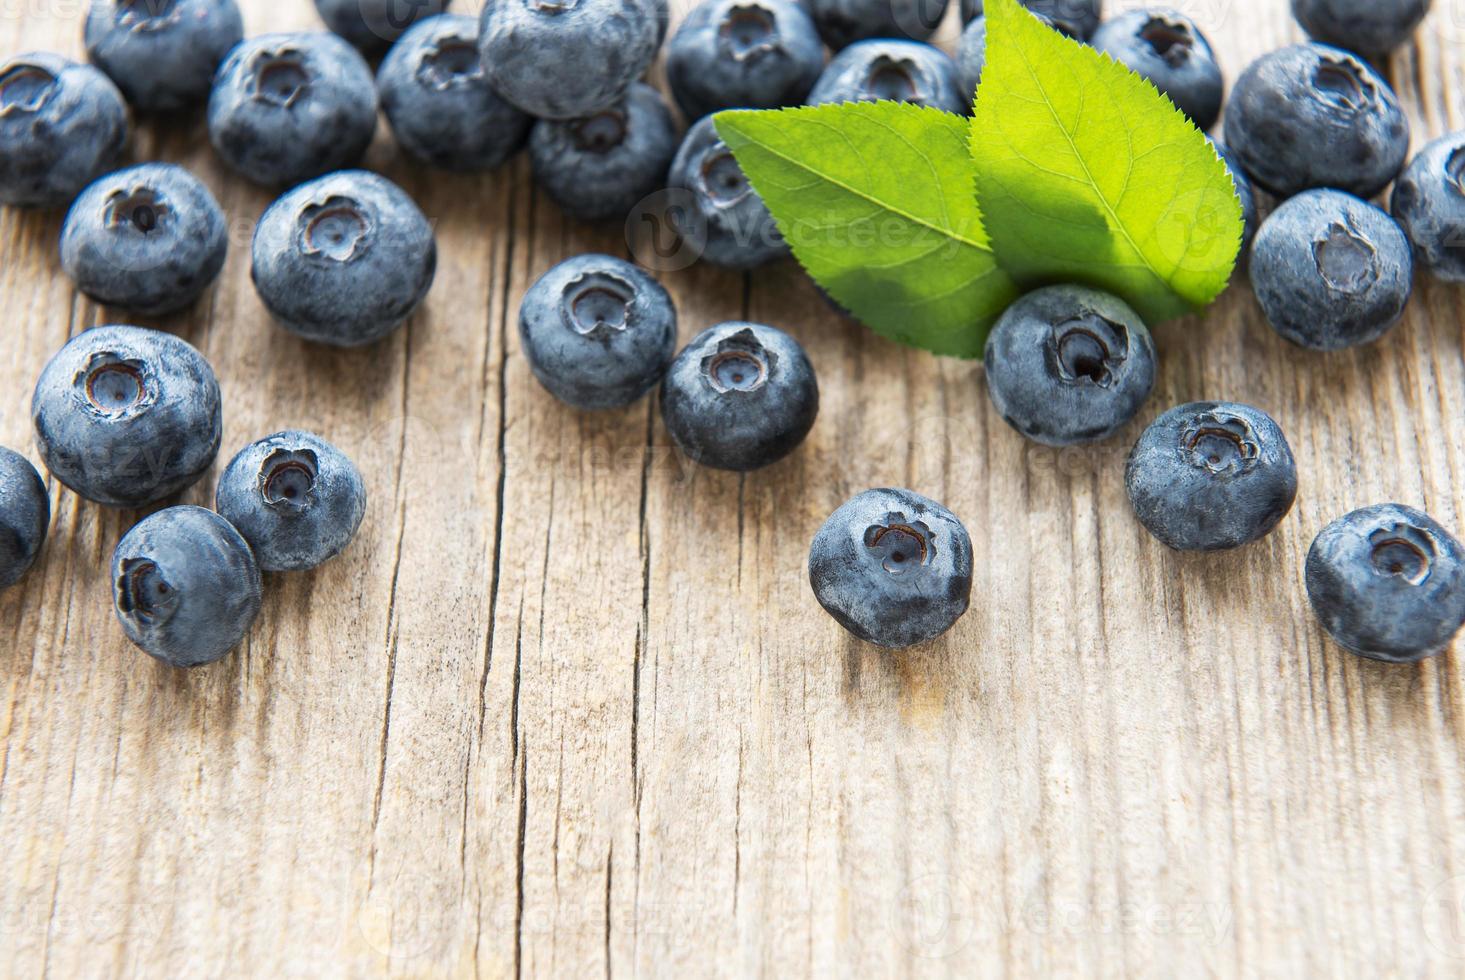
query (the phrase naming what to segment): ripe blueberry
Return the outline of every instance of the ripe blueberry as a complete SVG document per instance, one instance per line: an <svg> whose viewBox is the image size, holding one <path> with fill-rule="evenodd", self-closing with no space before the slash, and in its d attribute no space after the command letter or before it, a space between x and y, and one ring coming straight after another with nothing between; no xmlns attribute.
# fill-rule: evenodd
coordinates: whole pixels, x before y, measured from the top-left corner
<svg viewBox="0 0 1465 980"><path fill-rule="evenodd" d="M1238 199L1241 205L1244 223L1239 262L1246 261L1252 243L1259 223L1259 215L1254 191L1250 179L1234 155L1226 146L1215 139L1211 139L1212 144L1225 164L1232 179Z"/></svg>
<svg viewBox="0 0 1465 980"><path fill-rule="evenodd" d="M1303 28L1314 40L1371 55L1383 55L1406 42L1429 11L1432 0L1291 0L1292 13Z"/></svg>
<svg viewBox="0 0 1465 980"><path fill-rule="evenodd" d="M815 535L809 555L809 577L814 594L826 611L854 636L886 648L901 649L930 640L948 631L968 609L973 575L972 545L967 530L951 512L937 502L907 489L879 488L860 493L834 512Z"/></svg>
<svg viewBox="0 0 1465 980"><path fill-rule="evenodd" d="M173 111L201 103L209 94L215 71L233 46L244 38L243 20L235 0L92 0L83 33L89 59L110 77L134 107L147 112Z"/></svg>
<svg viewBox="0 0 1465 980"><path fill-rule="evenodd" d="M151 163L112 173L91 184L74 202L63 227L60 244L62 268L92 299L146 316L160 316L188 307L213 283L224 265L228 246L225 216L209 189L189 172L173 164Z"/></svg>
<svg viewBox="0 0 1465 980"><path fill-rule="evenodd" d="M625 218L636 204L665 185L667 170L679 146L679 134L670 109L656 89L638 81L620 103L578 120L542 120L534 124L530 137L529 154L536 181L565 213L583 222Z"/></svg>
<svg viewBox="0 0 1465 980"><path fill-rule="evenodd" d="M1024 7L1062 33L1077 40L1084 40L1090 37L1100 24L1102 13L1102 0L1018 0ZM967 24L984 14L983 0L961 0L962 23Z"/></svg>
<svg viewBox="0 0 1465 980"><path fill-rule="evenodd" d="M1294 458L1283 433L1269 415L1254 408L1236 403L1203 402L1182 405L1165 413L1145 431L1131 453L1126 472L1127 492L1138 519L1155 537L1170 548L1188 551L1209 551L1233 549L1266 536L1289 513L1296 496L1298 482Z"/></svg>
<svg viewBox="0 0 1465 980"><path fill-rule="evenodd" d="M307 340L343 347L361 346L378 341L399 327L420 305L434 280L437 248L431 226L409 195L387 179L365 171L340 171L302 185L285 194L265 211L253 239L253 279L263 302L284 328Z"/></svg>
<svg viewBox="0 0 1465 980"><path fill-rule="evenodd" d="M804 0L823 39L831 48L838 50L858 41L876 38L927 40L934 34L946 12L949 0Z"/></svg>
<svg viewBox="0 0 1465 980"><path fill-rule="evenodd" d="M496 90L507 100L535 117L557 119L582 118L619 103L633 83L643 76L654 60L662 35L663 10L650 0L490 0L482 10L479 42L483 63Z"/></svg>
<svg viewBox="0 0 1465 980"><path fill-rule="evenodd" d="M1132 10L1103 23L1092 35L1090 44L1149 80L1202 130L1209 130L1219 117L1223 93L1223 77L1209 43L1189 17L1171 11Z"/></svg>
<svg viewBox="0 0 1465 980"><path fill-rule="evenodd" d="M377 81L382 107L399 144L414 157L433 166L464 172L491 170L505 163L524 143L533 120L498 96L490 87L477 48L478 24L473 17L440 15L415 24L391 49L380 66Z"/></svg>
<svg viewBox="0 0 1465 980"><path fill-rule="evenodd" d="M1256 297L1272 326L1289 341L1312 350L1329 351L1373 342L1400 320L1412 292L1412 260L1408 241L1394 219L1373 205L1337 190L1312 190L1285 201L1264 221L1251 248L1250 275Z"/></svg>
<svg viewBox="0 0 1465 980"><path fill-rule="evenodd" d="M45 485L33 466L22 455L0 446L0 590L11 587L32 567L45 541L50 517L50 507Z"/></svg>
<svg viewBox="0 0 1465 980"><path fill-rule="evenodd" d="M673 161L668 177L668 186L689 192L694 213L678 216L678 229L700 249L702 256L715 265L746 270L787 255L789 249L769 211L744 174L727 145L718 137L712 117L705 117L689 129Z"/></svg>
<svg viewBox="0 0 1465 980"><path fill-rule="evenodd" d="M535 376L551 394L568 404L581 409L609 409L631 404L652 389L662 378L676 351L677 316L670 296L661 285L637 267L621 259L591 253L572 258L552 268L529 289L521 303L519 324L522 348Z"/></svg>
<svg viewBox="0 0 1465 980"><path fill-rule="evenodd" d="M151 656L173 667L197 667L220 660L243 640L261 609L261 574L247 543L230 523L213 512L194 506L178 506L159 511L134 526L117 545L112 562L114 610L129 640Z"/></svg>
<svg viewBox="0 0 1465 980"><path fill-rule="evenodd" d="M443 14L450 4L450 0L315 0L315 5L320 16L330 30L339 35L368 56L379 55L423 19Z"/></svg>
<svg viewBox="0 0 1465 980"><path fill-rule="evenodd" d="M818 415L819 393L814 370L801 346L792 337L772 327L744 322L730 322L715 326L698 335L674 360L662 385L662 416L675 443L694 461L714 468L747 472L773 463L787 456L804 440Z"/></svg>
<svg viewBox="0 0 1465 980"><path fill-rule="evenodd" d="M855 43L837 54L825 69L808 97L809 104L890 100L931 107L959 114L969 113L970 107L955 62L944 52L928 44L901 40L868 40Z"/></svg>
<svg viewBox="0 0 1465 980"><path fill-rule="evenodd" d="M1234 86L1225 121L1225 142L1254 182L1283 198L1314 187L1332 187L1370 199L1398 175L1408 153L1409 122L1385 80L1361 59L1341 49L1313 43L1289 46L1263 56L1249 66Z"/></svg>
<svg viewBox="0 0 1465 980"><path fill-rule="evenodd" d="M56 207L69 204L79 191L114 164L122 152L128 137L128 112L121 93L107 76L91 65L81 65L50 53L29 53L0 63L0 203L23 207Z"/></svg>
<svg viewBox="0 0 1465 980"><path fill-rule="evenodd" d="M356 163L363 156L374 135L378 107L375 80L363 57L339 36L323 32L272 33L248 39L235 47L220 67L208 105L208 126L212 144L227 164L249 180L265 186L288 186Z"/></svg>
<svg viewBox="0 0 1465 980"><path fill-rule="evenodd" d="M1382 504L1355 511L1327 526L1316 538L1306 560L1306 585L1314 612L1329 634L1343 647L1364 657L1395 663L1410 663L1441 653L1465 623L1465 547L1436 522L1418 510L1398 504Z"/></svg>
<svg viewBox="0 0 1465 980"><path fill-rule="evenodd" d="M671 39L666 58L668 83L674 98L689 121L721 109L735 108L768 109L801 104L824 66L824 48L811 17L795 0L703 0L687 16Z"/></svg>
<svg viewBox="0 0 1465 980"><path fill-rule="evenodd" d="M352 461L334 445L307 431L285 431L263 438L242 449L221 475L216 494L216 509L247 541L262 571L301 571L315 568L341 553L355 536L366 512L366 493L360 473Z"/></svg>
<svg viewBox="0 0 1465 980"><path fill-rule="evenodd" d="M171 334L129 326L104 326L85 331L70 340L44 368L32 398L32 414L39 451L51 475L83 498L108 506L138 508L160 502L194 484L212 465L219 449L222 427L221 394L212 368L198 350Z"/></svg>
<svg viewBox="0 0 1465 980"><path fill-rule="evenodd" d="M1440 280L1448 282L1465 282L1465 133L1453 133L1427 144L1398 178L1393 189L1391 211L1412 243L1416 261Z"/></svg>
<svg viewBox="0 0 1465 980"><path fill-rule="evenodd" d="M1156 375L1156 353L1150 333L1138 314L1119 298L1075 284L1040 289L1019 299L1006 310L988 337L984 359L988 391L995 407L1007 422L1028 438L1053 447L1098 441L1115 433L1134 417L1152 392Z"/></svg>

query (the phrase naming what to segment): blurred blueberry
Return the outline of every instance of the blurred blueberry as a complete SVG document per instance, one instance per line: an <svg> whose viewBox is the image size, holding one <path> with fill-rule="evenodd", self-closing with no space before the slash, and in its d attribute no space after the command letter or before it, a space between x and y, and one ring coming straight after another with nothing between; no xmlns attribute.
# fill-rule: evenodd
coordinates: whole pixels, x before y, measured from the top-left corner
<svg viewBox="0 0 1465 980"><path fill-rule="evenodd" d="M988 392L1001 417L1027 438L1051 446L1067 446L1106 439L1132 420L1152 393L1156 375L1156 353L1150 333L1138 314L1119 298L1084 286L1060 285L1039 289L1020 298L1002 314L988 337L984 358Z"/></svg>
<svg viewBox="0 0 1465 980"><path fill-rule="evenodd" d="M1103 23L1093 33L1089 43L1149 80L1202 130L1210 130L1220 115L1224 85L1222 73L1209 43L1190 18L1176 11L1158 8L1127 11Z"/></svg>
<svg viewBox="0 0 1465 980"><path fill-rule="evenodd" d="M1368 343L1378 339L1400 321L1412 291L1412 260L1408 240L1395 221L1379 208L1338 190L1311 190L1287 200L1268 216L1257 234L1250 259L1250 278L1258 301L1272 326L1287 340L1312 350L1331 351Z"/></svg>
<svg viewBox="0 0 1465 980"><path fill-rule="evenodd" d="M808 568L811 586L821 606L855 637L891 649L902 649L933 639L949 630L968 609L973 577L973 551L967 530L950 511L935 501L906 489L882 488L861 492L833 513L817 533L811 545Z"/></svg>
<svg viewBox="0 0 1465 980"><path fill-rule="evenodd" d="M1443 652L1465 622L1465 547L1425 513L1399 504L1382 504L1355 511L1327 526L1316 538L1306 559L1306 588L1316 616L1335 641L1357 655L1393 663L1411 663Z"/></svg>
<svg viewBox="0 0 1465 980"><path fill-rule="evenodd" d="M1259 214L1254 191L1249 178L1232 152L1218 140L1210 139L1218 154L1226 165L1233 182L1237 196L1241 206L1244 224L1239 263L1245 263L1259 223Z"/></svg>
<svg viewBox="0 0 1465 980"><path fill-rule="evenodd" d="M436 167L465 172L488 170L502 166L525 142L533 119L499 97L489 85L477 51L477 19L465 16L441 15L416 24L392 48L380 67L377 82L383 109L399 144L411 155Z"/></svg>
<svg viewBox="0 0 1465 980"><path fill-rule="evenodd" d="M171 164L149 163L112 173L93 183L75 200L63 227L60 245L62 268L91 299L147 316L161 316L187 307L213 283L224 265L228 246L226 219L213 195L203 183L181 167Z"/></svg>
<svg viewBox="0 0 1465 980"><path fill-rule="evenodd" d="M1465 282L1465 132L1457 132L1435 140L1425 146L1397 179L1393 189L1391 211L1412 243L1416 261L1438 279L1448 282Z"/></svg>
<svg viewBox="0 0 1465 980"><path fill-rule="evenodd" d="M159 511L134 526L122 539L114 552L111 571L115 612L128 639L147 654L171 666L183 668L202 666L222 659L243 640L261 609L261 573L247 544L232 524L213 512L195 506L178 506Z"/></svg>
<svg viewBox="0 0 1465 980"><path fill-rule="evenodd" d="M770 326L744 322L731 322L712 327L695 337L671 364L662 387L662 417L672 438L685 454L700 464L724 470L749 471L782 460L803 442L818 416L819 392L814 370L801 346L790 336Z"/></svg>
<svg viewBox="0 0 1465 980"><path fill-rule="evenodd" d="M712 117L704 117L688 131L673 161L668 178L668 186L688 192L693 213L675 215L679 230L693 241L705 259L716 265L737 269L749 269L788 255L788 248L770 212L747 179L727 145L718 137Z"/></svg>
<svg viewBox="0 0 1465 980"><path fill-rule="evenodd" d="M0 446L0 589L10 588L32 567L45 541L50 518L49 500L44 482L29 461L14 451Z"/></svg>
<svg viewBox="0 0 1465 980"><path fill-rule="evenodd" d="M359 53L337 35L321 32L267 34L249 39L234 48L219 70L207 109L210 138L217 152L229 166L254 183L266 186L286 186L358 163L374 136L377 112L376 84L370 69Z"/></svg>
<svg viewBox="0 0 1465 980"><path fill-rule="evenodd" d="M1284 434L1271 417L1256 408L1236 403L1202 402L1182 405L1168 411L1147 428L1130 454L1126 472L1126 489L1138 520L1161 542L1172 549L1188 551L1214 551L1237 548L1268 535L1292 509L1299 484L1295 461Z"/></svg>
<svg viewBox="0 0 1465 980"><path fill-rule="evenodd" d="M663 8L652 0L489 0L482 10L479 42L482 59L494 88L507 100L535 117L557 119L583 118L618 103L632 85L646 73L657 53L664 25Z"/></svg>
<svg viewBox="0 0 1465 980"><path fill-rule="evenodd" d="M89 60L109 75L132 105L145 112L168 112L199 104L208 97L215 72L227 53L244 38L243 20L235 0L92 0L83 31Z"/></svg>
<svg viewBox="0 0 1465 980"><path fill-rule="evenodd" d="M693 121L717 110L735 108L766 109L802 104L824 66L824 48L810 15L793 0L704 0L690 12L671 39L665 64L670 90L685 116Z"/></svg>
<svg viewBox="0 0 1465 980"><path fill-rule="evenodd" d="M667 171L679 145L679 134L672 113L657 90L643 83L634 84L622 102L580 120L539 120L530 134L529 153L535 180L564 212L582 222L624 218L639 201L665 186Z"/></svg>
<svg viewBox="0 0 1465 980"><path fill-rule="evenodd" d="M23 207L56 207L68 205L79 191L118 161L128 138L128 113L123 97L111 80L98 69L48 53L34 52L12 58L0 65L0 203Z"/></svg>
<svg viewBox="0 0 1465 980"><path fill-rule="evenodd" d="M450 5L450 0L314 0L317 11L328 28L345 39L368 56L380 55L412 27L424 19L444 13Z"/></svg>
<svg viewBox="0 0 1465 980"><path fill-rule="evenodd" d="M581 409L605 409L626 406L642 397L661 380L676 351L677 317L670 295L657 281L627 261L603 254L578 255L555 266L529 289L520 305L520 341L532 371L544 387L563 402Z"/></svg>
<svg viewBox="0 0 1465 980"><path fill-rule="evenodd" d="M803 0L824 40L831 48L838 50L858 41L879 38L925 41L934 34L945 14L949 0Z"/></svg>
<svg viewBox="0 0 1465 980"><path fill-rule="evenodd" d="M971 107L954 61L942 51L928 44L901 40L869 40L858 42L844 49L830 61L809 95L809 104L890 100L931 107L959 114L969 113Z"/></svg>
<svg viewBox="0 0 1465 980"><path fill-rule="evenodd" d="M1369 55L1384 55L1408 41L1429 11L1433 0L1291 0L1292 12L1303 29L1315 40Z"/></svg>
<svg viewBox="0 0 1465 980"><path fill-rule="evenodd" d="M71 339L46 365L35 388L31 406L37 447L51 475L81 497L107 506L139 508L163 501L196 483L217 457L222 430L220 389L211 366L197 350L177 337L157 331L128 326L104 326L88 330Z"/></svg>
<svg viewBox="0 0 1465 980"><path fill-rule="evenodd" d="M366 493L360 472L351 460L335 446L315 434L296 430L277 433L252 443L236 454L220 478L216 494L217 512L231 523L249 544L262 572L301 571L315 568L341 553L354 537L366 513Z"/></svg>
<svg viewBox="0 0 1465 980"><path fill-rule="evenodd" d="M1102 0L1018 0L1022 5L1036 16L1064 34L1078 40L1085 40L1093 34L1101 22L1103 4ZM966 24L984 14L983 0L961 0L962 23Z"/></svg>
<svg viewBox="0 0 1465 980"><path fill-rule="evenodd" d="M978 16L967 23L959 41L955 58L961 89L967 100L968 112L974 100L985 65L986 26L984 17Z"/></svg>
<svg viewBox="0 0 1465 980"><path fill-rule="evenodd" d="M1384 79L1368 65L1350 53L1320 44L1297 44L1266 54L1250 65L1235 83L1225 118L1225 141L1254 183L1283 198L1314 187L1332 187L1367 199L1379 193L1399 172L1408 154L1410 123Z"/></svg>
<svg viewBox="0 0 1465 980"><path fill-rule="evenodd" d="M252 249L254 282L262 301L284 328L307 340L343 347L361 346L378 341L398 328L422 303L435 277L437 253L433 231L425 216L406 192L385 178L366 171L340 171L302 185L285 194L268 208L256 229Z"/></svg>

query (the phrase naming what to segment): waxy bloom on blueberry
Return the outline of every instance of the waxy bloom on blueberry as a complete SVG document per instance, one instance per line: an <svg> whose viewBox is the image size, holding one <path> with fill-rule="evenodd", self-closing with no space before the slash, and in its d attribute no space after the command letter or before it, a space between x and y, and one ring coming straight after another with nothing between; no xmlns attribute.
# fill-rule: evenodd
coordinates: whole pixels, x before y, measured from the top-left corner
<svg viewBox="0 0 1465 980"><path fill-rule="evenodd" d="M967 530L951 512L936 502L910 490L881 488L862 492L835 511L821 528L810 545L809 578L818 602L854 636L887 648L900 649L930 640L949 630L969 607L973 575L972 545Z"/></svg>

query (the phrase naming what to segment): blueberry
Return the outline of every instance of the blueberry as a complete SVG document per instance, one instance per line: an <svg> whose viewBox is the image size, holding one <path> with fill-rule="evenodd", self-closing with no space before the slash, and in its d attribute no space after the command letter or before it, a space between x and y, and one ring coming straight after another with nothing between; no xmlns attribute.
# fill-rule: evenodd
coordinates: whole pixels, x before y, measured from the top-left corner
<svg viewBox="0 0 1465 980"><path fill-rule="evenodd" d="M208 97L215 72L229 51L245 37L242 18L235 0L92 0L83 33L89 59L113 80L131 105L148 113L173 111L199 104Z"/></svg>
<svg viewBox="0 0 1465 980"><path fill-rule="evenodd" d="M1440 280L1448 282L1465 282L1465 133L1454 133L1427 144L1398 178L1393 189L1391 211L1412 243L1416 261Z"/></svg>
<svg viewBox="0 0 1465 980"><path fill-rule="evenodd" d="M236 528L251 548L261 570L269 572L311 570L341 553L354 538L366 512L366 493L360 473L352 461L334 445L307 431L283 431L257 441L237 453L220 478L216 495L217 512Z"/></svg>
<svg viewBox="0 0 1465 980"><path fill-rule="evenodd" d="M1429 11L1433 0L1292 0L1291 7L1294 16L1306 32L1315 40L1371 55L1384 55L1407 41Z"/></svg>
<svg viewBox="0 0 1465 980"><path fill-rule="evenodd" d="M50 516L50 507L45 485L33 466L22 455L0 446L0 589L10 588L32 567L46 538Z"/></svg>
<svg viewBox="0 0 1465 980"><path fill-rule="evenodd" d="M968 609L973 577L972 545L967 530L949 510L933 500L906 489L880 488L858 494L835 511L816 534L809 555L809 577L815 596L826 611L854 636L887 648L900 649L926 642L948 631Z"/></svg>
<svg viewBox="0 0 1465 980"><path fill-rule="evenodd" d="M359 162L375 133L377 106L375 80L362 56L338 35L321 32L268 34L251 38L236 46L219 69L208 105L208 125L212 144L228 165L248 179L263 186L288 186Z"/></svg>
<svg viewBox="0 0 1465 980"><path fill-rule="evenodd" d="M1242 210L1244 225L1239 262L1246 259L1259 223L1259 214L1254 191L1250 179L1235 156L1224 144L1212 139L1211 143L1225 164L1232 179Z"/></svg>
<svg viewBox="0 0 1465 980"><path fill-rule="evenodd" d="M804 5L810 12L824 41L832 48L838 50L858 41L876 38L886 38L924 41L932 36L945 15L949 0L804 0Z"/></svg>
<svg viewBox="0 0 1465 980"><path fill-rule="evenodd" d="M1077 40L1084 40L1090 37L1101 22L1103 0L1018 0L1024 7L1062 33ZM962 23L967 24L984 14L983 0L961 0Z"/></svg>
<svg viewBox="0 0 1465 980"><path fill-rule="evenodd" d="M542 118L569 119L585 117L619 103L634 82L643 76L655 58L662 32L663 9L651 0L490 0L483 8L480 26L480 51L492 84L503 97L532 115Z"/></svg>
<svg viewBox="0 0 1465 980"><path fill-rule="evenodd" d="M1408 240L1396 222L1378 207L1337 190L1313 190L1292 197L1275 210L1262 225L1251 248L1250 275L1256 297L1272 326L1286 339L1305 348L1324 352L1374 342L1399 322L1412 292L1412 260Z"/></svg>
<svg viewBox="0 0 1465 980"><path fill-rule="evenodd" d="M671 111L657 90L643 83L634 84L622 102L580 120L541 120L535 124L530 136L529 155L536 180L563 211L580 221L624 219L636 204L665 185L667 170L679 146L679 134Z"/></svg>
<svg viewBox="0 0 1465 980"><path fill-rule="evenodd" d="M665 60L670 90L686 117L692 121L718 110L732 108L768 109L802 104L824 66L824 49L813 21L803 7L790 0L704 0L691 11L672 38Z"/></svg>
<svg viewBox="0 0 1465 980"><path fill-rule="evenodd" d="M228 246L225 216L208 188L184 168L171 164L152 163L133 167L105 176L91 185L75 200L62 229L60 248L62 267L88 297L147 316L159 316L188 307L215 281L224 264Z"/></svg>
<svg viewBox="0 0 1465 980"><path fill-rule="evenodd" d="M1051 446L1065 446L1105 439L1130 422L1151 394L1156 378L1156 353L1150 333L1138 314L1119 298L1086 287L1065 284L1041 289L1021 297L1006 310L988 337L984 359L988 391L995 408L1010 425L1029 439Z"/></svg>
<svg viewBox="0 0 1465 980"><path fill-rule="evenodd" d="M443 14L450 4L450 0L314 0L317 11L328 28L368 56L379 55L423 19Z"/></svg>
<svg viewBox="0 0 1465 980"><path fill-rule="evenodd" d="M1190 18L1174 11L1154 9L1129 11L1101 24L1091 37L1092 45L1149 80L1202 130L1209 130L1219 117L1223 93L1223 77L1209 43Z"/></svg>
<svg viewBox="0 0 1465 980"><path fill-rule="evenodd" d="M1235 84L1225 119L1225 141L1254 182L1283 198L1313 187L1333 187L1368 199L1378 193L1397 175L1407 156L1410 130L1408 120L1384 79L1359 58L1342 50L1318 44L1298 44L1272 52L1252 63Z"/></svg>
<svg viewBox="0 0 1465 980"><path fill-rule="evenodd" d="M416 24L393 46L379 69L377 83L383 109L399 144L416 159L446 169L464 172L489 170L501 166L524 144L533 120L498 96L490 87L480 61L477 46L477 20L466 16L440 15Z"/></svg>
<svg viewBox="0 0 1465 980"><path fill-rule="evenodd" d="M960 38L955 58L960 86L969 106L974 102L985 64L986 26L984 17L978 16L967 23Z"/></svg>
<svg viewBox="0 0 1465 980"><path fill-rule="evenodd" d="M787 255L789 249L769 211L744 174L727 145L718 137L712 117L705 117L689 129L673 161L667 180L669 187L688 192L694 213L676 216L679 230L700 249L702 257L716 265L737 269L749 269Z"/></svg>
<svg viewBox="0 0 1465 980"><path fill-rule="evenodd" d="M1465 547L1427 514L1400 504L1382 504L1355 511L1327 526L1316 538L1306 559L1306 586L1314 612L1328 633L1343 647L1362 656L1393 663L1411 663L1441 653L1465 623Z"/></svg>
<svg viewBox="0 0 1465 980"><path fill-rule="evenodd" d="M253 278L262 301L283 327L304 339L342 347L364 346L382 339L402 324L422 303L435 277L437 252L433 231L425 216L405 191L381 176L364 171L340 171L299 186L272 203L261 219L253 238Z"/></svg>
<svg viewBox="0 0 1465 980"><path fill-rule="evenodd" d="M694 461L717 469L748 471L772 464L788 455L804 440L818 415L819 393L814 371L802 347L790 336L772 327L747 322L730 322L715 326L698 335L673 361L662 387L662 417L675 443Z"/></svg>
<svg viewBox="0 0 1465 980"><path fill-rule="evenodd" d="M890 100L931 107L959 114L969 113L970 107L955 62L944 52L928 44L901 40L869 40L855 43L837 54L825 69L808 97L809 104Z"/></svg>
<svg viewBox="0 0 1465 980"><path fill-rule="evenodd" d="M1231 549L1258 540L1271 532L1290 511L1296 497L1298 482L1294 457L1282 431L1270 416L1257 409L1237 403L1202 402L1182 405L1165 413L1144 432L1130 455L1126 472L1127 492L1138 519L1163 545L1183 551L1211 551Z"/></svg>
<svg viewBox="0 0 1465 980"><path fill-rule="evenodd" d="M262 584L259 569L246 541L228 521L213 512L195 506L177 506L154 513L133 527L118 544L111 563L114 609L128 639L149 655L173 667L195 667L219 661L242 641L260 612Z"/></svg>
<svg viewBox="0 0 1465 980"><path fill-rule="evenodd" d="M222 416L220 392L214 372L203 356L189 344L170 334L131 326L104 326L88 330L71 339L50 361L39 378L31 404L39 452L52 476L82 497L107 506L139 508L163 501L197 482L215 461L221 440Z"/></svg>
<svg viewBox="0 0 1465 980"><path fill-rule="evenodd" d="M92 66L78 64L50 53L29 53L0 63L0 203L23 207L56 207L67 205L82 188L112 167L123 151L128 135L127 107L120 92L107 76Z"/></svg>
<svg viewBox="0 0 1465 980"><path fill-rule="evenodd" d="M660 382L676 351L677 317L670 295L660 284L631 263L606 255L591 254L574 257L555 266L529 289L520 305L520 344L535 376L548 391L565 403L581 409L606 409L630 405Z"/></svg>

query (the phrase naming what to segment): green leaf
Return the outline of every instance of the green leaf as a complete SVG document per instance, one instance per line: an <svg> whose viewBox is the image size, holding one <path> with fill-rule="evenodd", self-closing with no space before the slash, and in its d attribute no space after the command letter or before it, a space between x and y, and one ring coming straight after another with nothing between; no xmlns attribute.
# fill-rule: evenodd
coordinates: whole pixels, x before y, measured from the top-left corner
<svg viewBox="0 0 1465 980"><path fill-rule="evenodd" d="M832 298L879 334L942 354L979 358L990 326L1016 295L1015 287L998 266L984 231L973 188L965 118L915 105L884 102L829 105L770 111L721 112L715 119L718 132L775 218L797 259Z"/></svg>
<svg viewBox="0 0 1465 980"><path fill-rule="evenodd" d="M1240 205L1226 167L1204 135L1151 84L1113 60L1046 27L1013 0L988 0L986 60L970 126L978 196L1000 265L1024 288L1059 281L1083 282L1121 295L1152 323L1178 316L1209 304L1227 284L1239 249L1243 227Z"/></svg>

